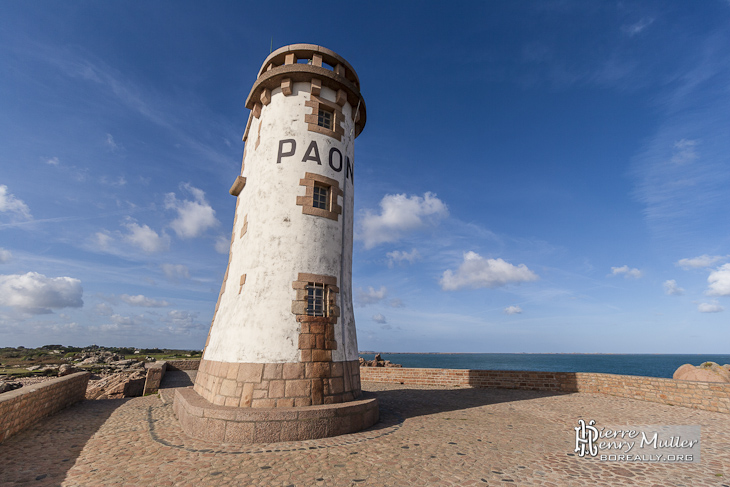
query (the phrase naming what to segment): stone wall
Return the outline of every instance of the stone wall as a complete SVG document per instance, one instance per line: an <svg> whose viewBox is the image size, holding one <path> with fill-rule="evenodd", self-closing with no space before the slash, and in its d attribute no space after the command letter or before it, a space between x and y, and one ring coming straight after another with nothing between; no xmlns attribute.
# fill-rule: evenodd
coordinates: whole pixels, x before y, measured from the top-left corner
<svg viewBox="0 0 730 487"><path fill-rule="evenodd" d="M456 387L496 388L538 390L556 392L584 392L604 394L671 405L687 407L730 414L730 384L706 382L684 381L661 378L593 373L547 372L449 369L360 367L361 381L384 382L419 385L436 385Z"/></svg>
<svg viewBox="0 0 730 487"><path fill-rule="evenodd" d="M41 383L23 387L13 391L0 394L0 442L30 426L41 419L84 399L86 390L90 375L87 371L69 375Z"/></svg>
<svg viewBox="0 0 730 487"><path fill-rule="evenodd" d="M143 393L145 395L157 393L167 368L167 362L163 361L158 361L153 363L152 363L147 367Z"/></svg>
<svg viewBox="0 0 730 487"><path fill-rule="evenodd" d="M193 370L198 370L200 363L200 359L195 359L191 360L166 360L166 367L168 371Z"/></svg>

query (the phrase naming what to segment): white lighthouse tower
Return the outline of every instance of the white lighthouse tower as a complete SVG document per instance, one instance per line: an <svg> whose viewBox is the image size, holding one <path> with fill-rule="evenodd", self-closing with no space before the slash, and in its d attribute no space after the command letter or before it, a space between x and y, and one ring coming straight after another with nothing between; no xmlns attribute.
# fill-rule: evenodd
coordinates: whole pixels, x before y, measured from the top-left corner
<svg viewBox="0 0 730 487"><path fill-rule="evenodd" d="M354 141L365 125L366 114L357 74L347 61L333 51L316 45L296 44L277 49L266 58L245 104L251 111L243 138L245 145L241 172L229 192L237 199L228 264L193 391L209 404L237 408L277 410L343 404L361 399L356 331L353 313L351 283L353 234ZM365 428L377 420L377 400L368 401L369 417L351 421L350 430ZM298 437L323 436L348 432L333 425L329 432Z"/></svg>

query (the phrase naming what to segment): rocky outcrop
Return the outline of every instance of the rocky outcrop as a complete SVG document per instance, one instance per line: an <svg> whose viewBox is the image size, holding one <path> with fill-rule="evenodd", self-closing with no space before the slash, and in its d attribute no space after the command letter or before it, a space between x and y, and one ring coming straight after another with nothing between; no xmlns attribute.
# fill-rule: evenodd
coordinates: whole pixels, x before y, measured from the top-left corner
<svg viewBox="0 0 730 487"><path fill-rule="evenodd" d="M105 363L108 364L122 360L120 356L111 352L105 351L103 352L97 352L85 353L80 356L78 360L81 360L80 365L89 365Z"/></svg>
<svg viewBox="0 0 730 487"><path fill-rule="evenodd" d="M22 384L20 382L6 381L0 381L0 393L8 392L22 387Z"/></svg>
<svg viewBox="0 0 730 487"><path fill-rule="evenodd" d="M132 371L130 372L120 372L94 381L90 381L86 393L86 399L111 399L142 396L144 389L146 374L141 371Z"/></svg>
<svg viewBox="0 0 730 487"><path fill-rule="evenodd" d="M58 372L58 376L61 377L82 371L79 369L69 364L64 364L59 367Z"/></svg>
<svg viewBox="0 0 730 487"><path fill-rule="evenodd" d="M722 366L713 362L706 362L697 367L691 364L684 364L675 371L673 375L673 379L678 380L714 382L730 383L730 365L726 364Z"/></svg>
<svg viewBox="0 0 730 487"><path fill-rule="evenodd" d="M394 364L387 360L383 360L380 354L376 354L373 360L366 360L361 357L359 359L359 363L360 367L403 367L399 364Z"/></svg>

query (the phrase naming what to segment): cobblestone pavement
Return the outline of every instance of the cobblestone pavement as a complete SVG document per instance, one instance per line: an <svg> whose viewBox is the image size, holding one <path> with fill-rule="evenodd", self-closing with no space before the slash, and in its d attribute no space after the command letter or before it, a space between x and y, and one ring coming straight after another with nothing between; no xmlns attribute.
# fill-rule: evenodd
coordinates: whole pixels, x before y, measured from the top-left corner
<svg viewBox="0 0 730 487"><path fill-rule="evenodd" d="M169 404L156 395L131 399L86 401L70 407L0 445L0 485L55 486L173 486L409 486L438 485L470 486L501 485L555 486L615 485L662 486L730 486L730 419L727 415L592 394L553 395L548 393L493 389L456 389L363 383L363 389L377 392L381 406L381 422L366 431L329 439L261 445L215 445L183 436ZM573 452L577 419L595 419L599 424L700 424L702 428L702 463L673 465L641 463L619 464L578 457ZM176 386L189 384L178 376ZM170 389L162 391L162 398L169 397Z"/></svg>

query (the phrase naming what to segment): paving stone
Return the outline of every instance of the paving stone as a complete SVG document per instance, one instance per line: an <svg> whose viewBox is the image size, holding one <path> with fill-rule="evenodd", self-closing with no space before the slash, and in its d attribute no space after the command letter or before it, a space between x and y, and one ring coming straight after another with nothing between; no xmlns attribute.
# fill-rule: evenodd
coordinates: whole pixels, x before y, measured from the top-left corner
<svg viewBox="0 0 730 487"><path fill-rule="evenodd" d="M381 421L367 431L316 440L241 445L209 443L184 436L174 415L169 395L164 379L160 396L81 402L52 416L0 444L0 486L27 485L82 486L111 485L239 486L452 485L456 486L517 485L552 487L596 485L609 486L730 486L730 415L588 393L563 394L499 389L472 389L363 383L363 389L379 395ZM574 455L574 429L579 419L594 419L600 424L699 424L702 428L702 463L671 465L643 463L627 464L607 463ZM262 441L287 437L294 426L288 425L279 432L262 435ZM226 431L233 442L242 432ZM182 387L190 383L178 380L174 383Z"/></svg>

